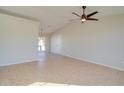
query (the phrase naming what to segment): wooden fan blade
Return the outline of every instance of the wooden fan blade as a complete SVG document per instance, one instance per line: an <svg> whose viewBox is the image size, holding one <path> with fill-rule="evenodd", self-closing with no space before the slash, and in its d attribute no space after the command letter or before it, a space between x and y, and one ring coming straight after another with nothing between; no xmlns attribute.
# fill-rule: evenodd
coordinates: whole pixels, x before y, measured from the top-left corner
<svg viewBox="0 0 124 93"><path fill-rule="evenodd" d="M87 20L98 21L98 19L92 18L87 18Z"/></svg>
<svg viewBox="0 0 124 93"><path fill-rule="evenodd" d="M95 12L88 14L87 17L90 17L96 14L97 13L98 13L96 10Z"/></svg>
<svg viewBox="0 0 124 93"><path fill-rule="evenodd" d="M71 13L75 15L77 15L75 16L81 17L81 16L74 12Z"/></svg>

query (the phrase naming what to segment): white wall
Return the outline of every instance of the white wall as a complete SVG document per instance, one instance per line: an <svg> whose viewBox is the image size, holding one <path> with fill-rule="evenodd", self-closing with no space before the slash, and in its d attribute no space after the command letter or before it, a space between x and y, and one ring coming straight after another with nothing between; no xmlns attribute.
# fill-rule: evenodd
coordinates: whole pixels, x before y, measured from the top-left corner
<svg viewBox="0 0 124 93"><path fill-rule="evenodd" d="M0 66L14 64L23 62L32 61L37 59L37 43L38 41L37 42L38 32L38 22L34 22L30 20L23 19L16 17L11 16L3 14L0 14Z"/></svg>
<svg viewBox="0 0 124 93"><path fill-rule="evenodd" d="M114 15L116 16L105 17L100 19L100 21L96 22L87 22L83 24L81 24L79 20L79 22L76 22L65 28L59 31L53 33L51 37L51 52L60 54L72 57L83 60L87 60L90 62L94 62L98 64L101 64L120 69L124 69L124 15Z"/></svg>

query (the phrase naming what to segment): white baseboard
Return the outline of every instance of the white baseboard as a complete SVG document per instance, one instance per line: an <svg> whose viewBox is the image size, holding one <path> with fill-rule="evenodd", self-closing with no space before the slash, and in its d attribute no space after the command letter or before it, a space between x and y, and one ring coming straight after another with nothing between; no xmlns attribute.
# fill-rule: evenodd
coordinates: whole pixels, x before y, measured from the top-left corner
<svg viewBox="0 0 124 93"><path fill-rule="evenodd" d="M10 63L4 64L0 64L0 67L8 66L13 65L25 63L31 62L38 61L37 59L33 59L31 60L27 60L19 62Z"/></svg>
<svg viewBox="0 0 124 93"><path fill-rule="evenodd" d="M68 57L79 60L91 63L103 66L107 67L118 70L123 71L124 71L124 69L122 68L121 68L114 66L107 65L96 62L94 62L94 61L83 58L79 58L68 55L56 53L52 52L55 54L61 55L67 57Z"/></svg>

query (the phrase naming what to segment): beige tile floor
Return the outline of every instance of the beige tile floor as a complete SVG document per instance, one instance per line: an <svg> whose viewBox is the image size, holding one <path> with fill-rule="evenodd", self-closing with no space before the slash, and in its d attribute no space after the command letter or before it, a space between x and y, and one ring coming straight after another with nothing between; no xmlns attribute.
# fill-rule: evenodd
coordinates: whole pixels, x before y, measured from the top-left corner
<svg viewBox="0 0 124 93"><path fill-rule="evenodd" d="M20 64L2 67L0 67L0 85L17 85L21 86L36 85L40 86L45 85L85 85L124 85L124 71L121 71L98 65L82 61L66 57L55 54L49 54L45 56L41 56L41 61L39 62L31 62Z"/></svg>

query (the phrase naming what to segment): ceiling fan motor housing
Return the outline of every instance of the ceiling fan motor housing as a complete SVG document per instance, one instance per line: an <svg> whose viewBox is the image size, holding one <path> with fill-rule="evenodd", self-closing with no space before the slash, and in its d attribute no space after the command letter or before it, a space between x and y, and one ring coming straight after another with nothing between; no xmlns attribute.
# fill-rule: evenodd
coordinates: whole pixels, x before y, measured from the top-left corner
<svg viewBox="0 0 124 93"><path fill-rule="evenodd" d="M82 6L83 9L87 8L85 7L87 6Z"/></svg>

